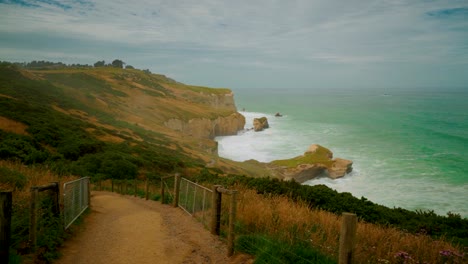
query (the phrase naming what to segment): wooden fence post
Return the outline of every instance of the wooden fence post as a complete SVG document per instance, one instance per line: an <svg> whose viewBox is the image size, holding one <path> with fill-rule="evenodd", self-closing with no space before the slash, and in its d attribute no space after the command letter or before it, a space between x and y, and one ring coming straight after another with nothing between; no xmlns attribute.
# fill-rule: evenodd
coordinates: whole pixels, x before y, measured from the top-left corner
<svg viewBox="0 0 468 264"><path fill-rule="evenodd" d="M149 196L149 181L150 180L146 179L145 186L145 200L148 200Z"/></svg>
<svg viewBox="0 0 468 264"><path fill-rule="evenodd" d="M349 264L353 263L354 255L355 240L357 225L357 218L356 214L348 213L342 213L342 222L340 238L339 245L339 264Z"/></svg>
<svg viewBox="0 0 468 264"><path fill-rule="evenodd" d="M115 180L111 179L111 192L114 192L114 181Z"/></svg>
<svg viewBox="0 0 468 264"><path fill-rule="evenodd" d="M54 186L51 190L51 198L53 202L52 210L55 217L59 217L60 216L59 193L60 193L59 182L53 182Z"/></svg>
<svg viewBox="0 0 468 264"><path fill-rule="evenodd" d="M164 180L165 179L161 178L161 203L164 204L165 202L165 189Z"/></svg>
<svg viewBox="0 0 468 264"><path fill-rule="evenodd" d="M234 252L234 238L235 240L234 225L236 216L237 202L237 191L233 190L230 193L230 199L229 218L228 239L228 251L227 253L228 257L232 256Z"/></svg>
<svg viewBox="0 0 468 264"><path fill-rule="evenodd" d="M212 197L212 209L211 230L211 234L215 235L219 235L220 227L221 204L221 194L217 189L217 188L222 186L218 185L214 185L212 189L213 190Z"/></svg>
<svg viewBox="0 0 468 264"><path fill-rule="evenodd" d="M0 263L9 263L9 251L11 239L11 225L12 203L12 191L1 191L0 194Z"/></svg>
<svg viewBox="0 0 468 264"><path fill-rule="evenodd" d="M178 173L175 174L174 191L174 198L173 205L174 207L178 207L179 198L180 184L180 174Z"/></svg>
<svg viewBox="0 0 468 264"><path fill-rule="evenodd" d="M37 237L36 230L37 232L37 206L38 188L36 187L31 187L30 191L31 195L30 200L30 211L29 232L29 242L31 251L34 252L36 247Z"/></svg>
<svg viewBox="0 0 468 264"><path fill-rule="evenodd" d="M91 188L90 179L88 176L87 185L87 191L88 203L88 207L91 208Z"/></svg>
<svg viewBox="0 0 468 264"><path fill-rule="evenodd" d="M136 177L134 180L134 197L138 196L137 195L138 188L137 184L138 184Z"/></svg>

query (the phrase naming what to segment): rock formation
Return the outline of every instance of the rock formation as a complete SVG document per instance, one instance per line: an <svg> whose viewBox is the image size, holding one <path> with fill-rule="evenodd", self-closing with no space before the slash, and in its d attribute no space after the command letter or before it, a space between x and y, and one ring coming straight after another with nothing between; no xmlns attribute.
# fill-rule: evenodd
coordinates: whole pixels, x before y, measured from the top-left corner
<svg viewBox="0 0 468 264"><path fill-rule="evenodd" d="M319 145L314 144L310 146L306 152L301 156L286 160L278 160L270 163L271 168L281 177L286 180L294 180L301 183L318 177L328 177L334 179L336 179L344 176L352 171L352 161L339 158L333 159L333 153L329 150Z"/></svg>
<svg viewBox="0 0 468 264"><path fill-rule="evenodd" d="M263 117L259 118L254 118L253 123L254 131L259 132L257 131L262 131L267 128L269 128L269 126L268 121L266 117Z"/></svg>
<svg viewBox="0 0 468 264"><path fill-rule="evenodd" d="M245 117L239 113L235 112L228 116L220 116L213 120L206 118L195 118L188 121L184 121L179 119L170 119L164 123L166 126L172 129L180 132L184 134L198 138L207 138L212 139L217 136L232 135L236 135L238 131L244 129L245 123Z"/></svg>

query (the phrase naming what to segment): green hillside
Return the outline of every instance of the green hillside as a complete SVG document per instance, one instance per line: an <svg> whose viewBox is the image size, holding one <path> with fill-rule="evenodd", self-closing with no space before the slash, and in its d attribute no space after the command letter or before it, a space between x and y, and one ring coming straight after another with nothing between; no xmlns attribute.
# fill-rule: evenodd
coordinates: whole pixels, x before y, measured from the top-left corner
<svg viewBox="0 0 468 264"><path fill-rule="evenodd" d="M231 93L229 89L212 89L181 84L163 76L134 69L124 69L108 67L92 68L81 68L63 67L56 69L28 70L9 63L1 63L0 71L0 159L17 160L26 164L44 164L61 174L75 174L81 176L90 176L124 178L144 177L148 174L173 172L185 168L201 168L211 157L199 149L216 145L210 140L196 140L185 137L165 127L163 122L171 117L186 120L196 117L204 117L211 118L232 113L232 109L215 109L206 104L207 96L202 92L223 93ZM200 142L206 146L200 147Z"/></svg>

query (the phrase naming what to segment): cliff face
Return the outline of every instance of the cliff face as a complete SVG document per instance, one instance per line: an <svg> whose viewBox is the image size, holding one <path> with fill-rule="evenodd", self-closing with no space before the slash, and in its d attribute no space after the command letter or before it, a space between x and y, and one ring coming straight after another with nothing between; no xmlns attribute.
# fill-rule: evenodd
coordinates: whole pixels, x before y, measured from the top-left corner
<svg viewBox="0 0 468 264"><path fill-rule="evenodd" d="M228 109L233 111L237 111L235 104L234 98L234 94L231 92L232 93L224 94L211 94L210 97L210 106L216 109Z"/></svg>
<svg viewBox="0 0 468 264"><path fill-rule="evenodd" d="M231 91L226 89L221 92L215 93L211 93L205 90L198 91L188 90L179 91L179 93L191 106L193 115L183 118L179 118L171 117L164 122L165 126L180 133L197 138L203 138L212 139L217 136L232 135L236 135L238 131L244 129L245 123L245 117L238 113L234 101L234 95ZM195 114L197 112L202 114Z"/></svg>
<svg viewBox="0 0 468 264"><path fill-rule="evenodd" d="M226 117L220 116L213 120L206 118L196 118L185 121L178 119L170 119L164 124L168 127L184 134L198 138L207 138L212 139L217 136L232 135L236 135L238 131L242 130L245 125L245 117L236 112Z"/></svg>

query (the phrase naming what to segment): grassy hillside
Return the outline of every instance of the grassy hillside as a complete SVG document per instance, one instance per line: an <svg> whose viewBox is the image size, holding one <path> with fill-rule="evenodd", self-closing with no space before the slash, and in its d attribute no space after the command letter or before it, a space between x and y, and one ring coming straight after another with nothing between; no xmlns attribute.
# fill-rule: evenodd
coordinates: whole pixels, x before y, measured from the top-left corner
<svg viewBox="0 0 468 264"><path fill-rule="evenodd" d="M201 167L215 155L206 150L216 148L215 142L209 140L188 138L165 127L163 122L171 118L186 120L196 117L214 118L231 114L233 109L219 107L215 108L209 104L211 94L226 94L231 92L227 89L212 89L181 84L163 76L132 69L122 69L109 67L93 68L76 68L64 67L57 69L29 70L7 63L1 63L0 68L0 159L18 160L26 164L44 164L51 167L56 173L122 178L144 177L148 174L173 172L186 167Z"/></svg>
<svg viewBox="0 0 468 264"><path fill-rule="evenodd" d="M338 193L325 186L305 186L292 181L287 182L262 177L271 175L268 165L257 161L236 162L218 157L216 153L217 143L211 140L189 137L166 127L163 122L173 118L187 121L193 118L213 118L229 115L235 111L233 107L216 103L217 96L229 95L231 91L227 89L216 89L182 84L164 76L134 69L124 69L108 67L61 67L38 69L26 69L10 63L0 63L0 162L0 169L12 163L10 170L3 170L3 175L10 175L26 165L33 170L47 169L56 178L66 175L91 176L93 180L109 178L119 179L148 178L157 178L165 174L179 172L197 182L251 189L255 194L275 199L287 199L289 204L301 204L306 208L324 210L338 215L344 212L355 212L361 221L398 229L397 237L410 232L417 236L430 236L434 239L446 238L465 247L468 243L468 220L450 212L445 216L439 216L431 212L415 212L399 208L389 208L375 204L363 197L359 199L348 193ZM275 161L272 165L293 167L304 162L326 163L328 155L326 151L286 160ZM20 177L0 177L0 185L22 189L29 184L28 176ZM245 245L255 244L258 238L254 237L247 241ZM281 214L282 217L295 215L295 211ZM284 230L296 230L297 226L288 225ZM262 217L255 215L253 223ZM300 224L305 228L310 223ZM258 177L251 178L243 175Z"/></svg>

